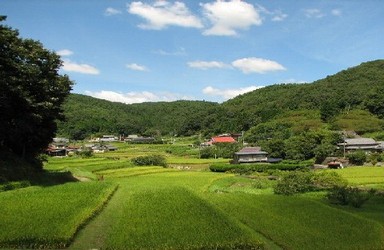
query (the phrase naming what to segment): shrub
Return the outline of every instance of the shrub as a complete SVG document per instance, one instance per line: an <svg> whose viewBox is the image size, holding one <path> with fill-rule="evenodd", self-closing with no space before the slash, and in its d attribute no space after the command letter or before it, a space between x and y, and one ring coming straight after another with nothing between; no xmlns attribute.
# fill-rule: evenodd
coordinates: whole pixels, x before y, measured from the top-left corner
<svg viewBox="0 0 384 250"><path fill-rule="evenodd" d="M0 185L0 192L3 191L5 191L17 189L26 187L31 186L31 184L30 182L25 180L25 181L10 182L3 184L5 185Z"/></svg>
<svg viewBox="0 0 384 250"><path fill-rule="evenodd" d="M331 203L341 205L347 205L348 203L348 187L346 186L342 186L344 187L335 187L331 190L328 192L327 196L326 196Z"/></svg>
<svg viewBox="0 0 384 250"><path fill-rule="evenodd" d="M204 159L213 158L232 158L235 152L236 152L240 149L241 145L237 143L217 143L215 145L203 148L200 152L200 157Z"/></svg>
<svg viewBox="0 0 384 250"><path fill-rule="evenodd" d="M160 166L167 167L167 165L165 157L160 155L150 155L148 156L142 156L134 158L131 160L134 165L139 166Z"/></svg>
<svg viewBox="0 0 384 250"><path fill-rule="evenodd" d="M308 172L294 171L283 176L278 182L274 189L274 194L292 195L297 193L301 193L320 190L327 190L331 189L335 187L346 186L347 181L341 177L338 173L334 172L320 172L322 173Z"/></svg>
<svg viewBox="0 0 384 250"><path fill-rule="evenodd" d="M215 148L213 147L206 147L200 150L200 158L204 159L215 158L215 156L217 156L215 152Z"/></svg>
<svg viewBox="0 0 384 250"><path fill-rule="evenodd" d="M367 157L364 151L358 150L358 151L348 154L347 157L348 158L350 163L357 165L363 165L364 163L367 159Z"/></svg>
<svg viewBox="0 0 384 250"><path fill-rule="evenodd" d="M314 149L315 159L316 163L322 163L326 158L327 157L331 155L336 151L336 147L334 145L327 143L329 144L326 143L322 144L321 144Z"/></svg>
<svg viewBox="0 0 384 250"><path fill-rule="evenodd" d="M321 172L313 175L312 181L317 190L330 189L334 188L335 187L346 186L347 184L347 180L342 177L341 175L334 171L330 172L326 171L328 172Z"/></svg>
<svg viewBox="0 0 384 250"><path fill-rule="evenodd" d="M212 172L225 172L230 171L233 173L243 174L255 172L265 172L271 170L285 170L289 171L296 170L304 170L309 169L309 164L305 162L303 163L292 164L286 163L277 163L271 164L267 163L245 164L225 164L221 163L213 164L209 167Z"/></svg>
<svg viewBox="0 0 384 250"><path fill-rule="evenodd" d="M336 186L328 192L327 197L330 202L334 204L343 205L350 205L356 208L359 208L366 202L375 194L375 190L365 191L360 189L356 187L340 186Z"/></svg>
<svg viewBox="0 0 384 250"><path fill-rule="evenodd" d="M314 190L314 186L312 181L313 173L309 172L305 172L295 171L296 172L289 173L286 175L280 180L278 182L274 189L274 193L276 194L291 195L298 193L302 193Z"/></svg>
<svg viewBox="0 0 384 250"><path fill-rule="evenodd" d="M94 155L92 150L83 150L81 151L76 151L76 155L81 157L84 158L89 158L93 156Z"/></svg>
<svg viewBox="0 0 384 250"><path fill-rule="evenodd" d="M371 153L368 157L368 161L372 163L372 165L375 165L382 160L381 157L380 153L374 152L375 153Z"/></svg>

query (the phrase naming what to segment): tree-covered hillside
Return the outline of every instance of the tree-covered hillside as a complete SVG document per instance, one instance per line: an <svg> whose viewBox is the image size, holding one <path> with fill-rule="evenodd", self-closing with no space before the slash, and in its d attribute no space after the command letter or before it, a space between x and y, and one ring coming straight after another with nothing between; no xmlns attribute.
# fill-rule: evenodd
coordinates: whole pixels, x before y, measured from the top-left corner
<svg viewBox="0 0 384 250"><path fill-rule="evenodd" d="M219 133L249 131L258 131L255 127L265 123L278 128L282 124L289 127L295 133L302 130L326 127L336 129L357 130L362 133L373 132L383 129L384 107L384 60L377 60L344 70L336 74L309 84L281 84L269 86L234 98L222 104L202 101L184 101L132 104L128 105L101 100L86 96L74 94L70 96L64 107L67 120L59 125L59 135L66 136L75 139L82 139L99 133L158 135L189 135L201 133L206 136ZM362 121L372 124L368 129Z"/></svg>
<svg viewBox="0 0 384 250"><path fill-rule="evenodd" d="M138 134L151 136L162 135L186 135L193 134L203 129L204 124L194 121L199 121L198 117L202 117L220 108L217 103L200 101L187 101L165 102L133 104L129 105L102 100L82 95L72 94L64 105L66 121L59 124L59 131L58 135L67 136L73 139L83 139L87 137L102 134L110 134L121 135Z"/></svg>
<svg viewBox="0 0 384 250"><path fill-rule="evenodd" d="M320 110L322 119L326 121L342 112L357 108L367 110L383 119L384 117L384 77L384 60L379 60L368 62L355 67L344 70L336 74L314 82L310 84L282 84L269 86L237 97L223 104L224 107L234 113L239 113L248 119L243 121L242 126L246 131L249 127L249 120L254 121L252 125L261 122L267 121L278 115L291 110L300 110L305 109Z"/></svg>

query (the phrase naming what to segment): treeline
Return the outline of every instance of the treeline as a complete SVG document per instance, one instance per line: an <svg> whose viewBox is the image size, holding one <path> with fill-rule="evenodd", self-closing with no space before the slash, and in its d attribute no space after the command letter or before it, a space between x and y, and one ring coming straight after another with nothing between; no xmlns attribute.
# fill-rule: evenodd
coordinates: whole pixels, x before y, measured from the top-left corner
<svg viewBox="0 0 384 250"><path fill-rule="evenodd" d="M59 124L59 135L67 136L73 139L82 139L99 134L138 134L152 136L182 136L200 134L207 137L219 133L247 131L246 137L249 142L262 144L272 139L279 140L274 145L278 145L295 136L301 136L304 132L322 130L353 130L361 134L378 132L383 130L384 106L384 60L377 60L344 70L336 74L309 84L282 84L269 86L234 98L222 104L203 101L187 101L165 102L133 104L129 105L101 100L86 96L76 94L72 94L64 105L66 121ZM317 139L317 143L321 143L322 139ZM300 137L294 140L305 140ZM327 141L335 141L331 137Z"/></svg>
<svg viewBox="0 0 384 250"><path fill-rule="evenodd" d="M192 135L206 127L206 124L201 123L201 117L214 113L221 108L219 104L211 102L199 101L184 101L130 104L130 105L102 100L83 95L75 94L71 94L64 106L66 121L58 123L58 135L62 136L66 136L72 139L80 140L92 136L104 134L112 134L121 135L138 134L146 136L151 136L170 135L174 136L183 135Z"/></svg>

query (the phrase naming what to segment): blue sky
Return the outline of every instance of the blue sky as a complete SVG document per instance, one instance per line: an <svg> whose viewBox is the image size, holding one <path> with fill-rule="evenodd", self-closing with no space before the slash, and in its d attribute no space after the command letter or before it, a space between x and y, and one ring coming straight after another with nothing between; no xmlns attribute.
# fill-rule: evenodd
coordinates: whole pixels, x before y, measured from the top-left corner
<svg viewBox="0 0 384 250"><path fill-rule="evenodd" d="M212 0L174 1L72 0L0 0L0 14L7 16L6 24L19 30L21 36L41 41L45 47L60 54L64 63L60 73L67 74L76 83L72 92L125 103L135 103L148 101L201 100L222 102L242 93L273 84L312 82L366 61L384 59L384 0L280 0L244 1L236 0L216 1Z"/></svg>

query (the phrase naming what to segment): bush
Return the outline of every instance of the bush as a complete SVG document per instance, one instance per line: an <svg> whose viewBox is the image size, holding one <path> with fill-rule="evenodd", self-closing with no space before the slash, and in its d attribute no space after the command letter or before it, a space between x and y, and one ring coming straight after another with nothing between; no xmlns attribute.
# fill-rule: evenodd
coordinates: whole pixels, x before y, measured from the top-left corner
<svg viewBox="0 0 384 250"><path fill-rule="evenodd" d="M209 167L212 172L225 172L230 171L233 173L243 174L255 172L265 172L271 170L285 170L289 171L298 170L304 170L309 169L310 164L306 163L308 162L304 162L302 163L291 164L287 163L276 163L272 164L268 163L244 164L225 164L221 163L213 164Z"/></svg>
<svg viewBox="0 0 384 250"><path fill-rule="evenodd" d="M350 205L356 208L359 208L373 196L375 192L375 190L365 191L360 189L356 187L340 186L332 188L327 195L328 200L332 203L334 204L343 205Z"/></svg>
<svg viewBox="0 0 384 250"><path fill-rule="evenodd" d="M298 193L302 193L314 190L314 186L312 181L313 173L309 172L305 172L295 171L297 172L293 172L286 175L280 180L278 182L274 189L274 193L276 194L291 195Z"/></svg>
<svg viewBox="0 0 384 250"><path fill-rule="evenodd" d="M81 157L84 158L89 158L93 156L94 155L92 150L83 150L81 151L76 151L76 155Z"/></svg>
<svg viewBox="0 0 384 250"><path fill-rule="evenodd" d="M0 192L3 191L5 191L17 189L26 187L31 186L31 183L28 181L18 181L16 182L10 182L3 184L5 185L0 185Z"/></svg>
<svg viewBox="0 0 384 250"><path fill-rule="evenodd" d="M142 156L134 158L131 160L134 165L139 166L160 166L167 167L167 165L165 157L160 155L150 155L148 156Z"/></svg>
<svg viewBox="0 0 384 250"><path fill-rule="evenodd" d="M322 173L308 172L295 171L285 175L278 182L274 189L274 194L292 195L297 193L301 193L313 191L323 190L327 190L331 189L335 187L345 186L348 182L335 172L320 172Z"/></svg>
<svg viewBox="0 0 384 250"><path fill-rule="evenodd" d="M376 152L372 153L368 156L367 162L368 160L372 165L376 165L377 163L382 161L382 157L381 157L380 153Z"/></svg>
<svg viewBox="0 0 384 250"><path fill-rule="evenodd" d="M359 165L359 166L364 164L365 161L366 163L367 157L364 151L358 150L358 151L348 154L347 157L348 158L350 163L355 165Z"/></svg>
<svg viewBox="0 0 384 250"><path fill-rule="evenodd" d="M200 153L200 157L204 159L213 158L232 158L235 153L236 152L241 149L241 145L237 143L217 143L215 145L203 148Z"/></svg>
<svg viewBox="0 0 384 250"><path fill-rule="evenodd" d="M322 172L315 174L314 175L312 179L313 183L317 190L331 189L335 187L346 186L348 181L341 177L341 175L336 172L332 171L330 172L326 171L328 172Z"/></svg>

